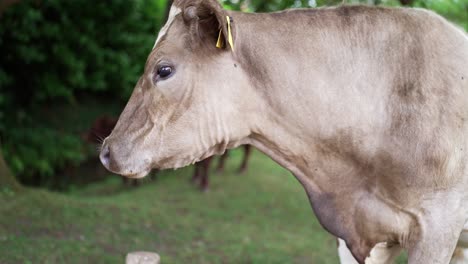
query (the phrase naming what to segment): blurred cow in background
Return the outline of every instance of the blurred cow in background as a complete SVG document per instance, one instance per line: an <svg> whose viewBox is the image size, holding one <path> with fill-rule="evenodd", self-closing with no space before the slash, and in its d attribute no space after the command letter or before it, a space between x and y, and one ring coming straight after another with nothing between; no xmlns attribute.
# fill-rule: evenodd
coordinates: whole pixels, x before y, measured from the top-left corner
<svg viewBox="0 0 468 264"><path fill-rule="evenodd" d="M211 156L201 161L196 163L195 166L194 173L192 177L192 182L198 183L201 190L206 191L209 186L209 171L210 165L214 157L215 156ZM244 155L240 166L238 170L238 174L244 173L247 169L248 160L250 156L251 150L251 145L244 145L242 147L244 151ZM216 171L220 173L224 171L224 165L225 161L229 154L229 151L227 151L219 157L218 165L217 166Z"/></svg>
<svg viewBox="0 0 468 264"><path fill-rule="evenodd" d="M84 140L89 143L97 144L101 144L104 138L106 138L112 131L116 124L118 120L117 118L106 115L104 115L96 118L91 127L84 135Z"/></svg>

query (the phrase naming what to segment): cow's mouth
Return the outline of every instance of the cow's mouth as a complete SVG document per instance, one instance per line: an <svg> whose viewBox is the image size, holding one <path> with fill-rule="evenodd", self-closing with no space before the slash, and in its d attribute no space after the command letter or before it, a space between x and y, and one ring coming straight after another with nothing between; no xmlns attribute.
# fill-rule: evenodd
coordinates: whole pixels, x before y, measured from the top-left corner
<svg viewBox="0 0 468 264"><path fill-rule="evenodd" d="M149 174L151 170L152 169L147 169L141 172L135 173L122 174L122 176L133 179L138 179L143 178Z"/></svg>

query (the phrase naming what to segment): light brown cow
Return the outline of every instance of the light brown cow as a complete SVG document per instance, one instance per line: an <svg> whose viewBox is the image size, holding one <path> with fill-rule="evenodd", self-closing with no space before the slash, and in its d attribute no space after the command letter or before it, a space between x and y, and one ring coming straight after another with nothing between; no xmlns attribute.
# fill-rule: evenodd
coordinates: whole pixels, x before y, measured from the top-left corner
<svg viewBox="0 0 468 264"><path fill-rule="evenodd" d="M145 70L136 87L113 132L104 142L101 160L110 171L135 178L143 177L153 168L179 168L243 144L251 144L291 171L303 186L320 222L326 230L343 240L358 263L364 263L374 247L375 255L392 255L395 246L409 250L409 263L448 263L468 215L468 122L468 39L465 33L432 12L416 9L355 6L288 11L266 14L248 14L223 10L216 0L175 0L168 21L161 31L146 64ZM222 47L215 47L219 35Z"/></svg>

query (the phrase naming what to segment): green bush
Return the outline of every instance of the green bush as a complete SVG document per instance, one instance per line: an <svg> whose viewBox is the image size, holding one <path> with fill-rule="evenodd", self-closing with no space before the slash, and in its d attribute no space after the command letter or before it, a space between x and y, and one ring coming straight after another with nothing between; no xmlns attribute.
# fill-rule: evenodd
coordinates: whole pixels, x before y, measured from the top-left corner
<svg viewBox="0 0 468 264"><path fill-rule="evenodd" d="M68 133L63 128L47 126L47 116L41 116L42 111L58 104L73 104L80 96L93 94L116 100L126 100L141 73L147 56L155 39L157 30L165 13L165 1L149 0L130 1L126 0L100 1L77 0L69 1L57 0L29 1L25 0L8 8L0 18L0 135L6 160L24 183L38 176L52 176L55 170L71 162L79 162L83 157L82 145L78 134Z"/></svg>
<svg viewBox="0 0 468 264"><path fill-rule="evenodd" d="M420 0L416 0L413 2L413 6L420 7L432 10L458 25L468 31L468 0L444 0L446 1L440 0L434 1Z"/></svg>

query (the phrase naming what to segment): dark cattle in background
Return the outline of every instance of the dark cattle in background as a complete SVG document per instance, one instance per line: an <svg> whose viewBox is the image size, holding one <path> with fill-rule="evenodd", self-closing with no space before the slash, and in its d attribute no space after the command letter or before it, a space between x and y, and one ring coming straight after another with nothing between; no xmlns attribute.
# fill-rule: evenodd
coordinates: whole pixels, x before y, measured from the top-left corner
<svg viewBox="0 0 468 264"><path fill-rule="evenodd" d="M194 173L192 177L192 182L198 183L201 190L206 190L209 186L209 178L210 172L209 174L210 165L215 156L211 156L195 164ZM250 156L251 150L251 145L245 145L241 147L244 151L243 154L243 158L240 166L237 173L244 173L247 169L248 164L248 160ZM224 167L225 161L229 155L229 151L226 151L224 154L219 156L219 160L216 169L217 172L224 172Z"/></svg>
<svg viewBox="0 0 468 264"><path fill-rule="evenodd" d="M97 144L101 144L104 139L109 135L110 135L116 124L118 120L118 118L112 117L107 115L103 115L96 118L93 122L90 128L83 136L86 142L91 143Z"/></svg>

